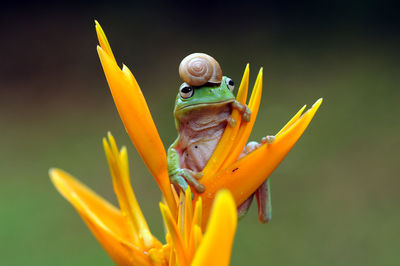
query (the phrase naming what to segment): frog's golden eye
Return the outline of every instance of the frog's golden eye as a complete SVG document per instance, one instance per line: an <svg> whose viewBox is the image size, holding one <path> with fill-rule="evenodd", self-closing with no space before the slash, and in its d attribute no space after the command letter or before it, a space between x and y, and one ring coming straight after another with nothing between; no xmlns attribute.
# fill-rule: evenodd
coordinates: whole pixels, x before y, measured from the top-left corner
<svg viewBox="0 0 400 266"><path fill-rule="evenodd" d="M230 78L226 78L225 80L226 84L231 91L235 90L234 89L234 81Z"/></svg>
<svg viewBox="0 0 400 266"><path fill-rule="evenodd" d="M192 97L194 93L194 89L192 87L185 83L183 83L180 88L180 96L184 99L186 99Z"/></svg>

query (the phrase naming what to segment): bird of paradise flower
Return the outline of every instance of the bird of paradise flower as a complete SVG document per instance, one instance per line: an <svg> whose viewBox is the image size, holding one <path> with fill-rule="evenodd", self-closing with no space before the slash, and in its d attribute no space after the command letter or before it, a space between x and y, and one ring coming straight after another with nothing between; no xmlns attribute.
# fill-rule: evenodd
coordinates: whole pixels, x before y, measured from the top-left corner
<svg viewBox="0 0 400 266"><path fill-rule="evenodd" d="M108 139L103 138L103 144L113 181L114 189L120 206L119 210L67 173L59 169L50 169L49 173L52 181L58 190L76 209L95 236L116 264L123 265L228 265L237 221L236 206L229 190L222 190L216 197L212 213L206 230L204 234L201 228L202 214L202 202L201 197L192 202L190 187L185 193L181 192L179 196L175 193L173 195L178 214L175 218L170 210L164 203L160 203L161 212L167 229L166 244L162 244L157 238L152 235L138 203L130 182L127 150L125 146L119 150L113 136L109 132ZM219 253L215 253L218 244Z"/></svg>
<svg viewBox="0 0 400 266"><path fill-rule="evenodd" d="M167 229L166 244L161 244L150 232L131 187L126 147L118 150L115 140L110 133L103 143L120 207L120 211L64 171L52 168L49 173L54 184L61 194L72 203L93 233L114 261L120 265L228 265L237 220L236 207L246 200L265 180L279 164L304 132L322 102L320 98L304 115L305 105L275 136L273 143L267 143L239 160L237 160L249 137L257 115L261 98L263 73L261 69L257 77L248 105L252 112L251 120L247 122L241 120L241 116L237 110L233 111L231 116L238 122L232 127L227 127L217 147L203 171L204 175L200 181L207 190L200 195L196 190L177 193L171 185L168 175L166 153L144 97L134 76L126 66L119 68L104 32L96 20L96 30L100 45L97 49L108 83L118 111L127 131L139 153L158 184L166 203L160 203L161 212ZM249 79L249 66L247 65L236 99L242 103L246 103Z"/></svg>

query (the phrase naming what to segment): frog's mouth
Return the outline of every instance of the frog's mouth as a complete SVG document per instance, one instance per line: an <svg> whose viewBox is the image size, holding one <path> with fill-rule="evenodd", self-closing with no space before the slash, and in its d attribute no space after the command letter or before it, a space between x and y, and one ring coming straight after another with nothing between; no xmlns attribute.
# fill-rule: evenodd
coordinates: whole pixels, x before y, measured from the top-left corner
<svg viewBox="0 0 400 266"><path fill-rule="evenodd" d="M178 111L185 110L189 110L195 108L211 107L209 106L215 107L225 105L234 102L235 99L231 99L222 101L215 102L201 103L197 103L181 107L175 110Z"/></svg>

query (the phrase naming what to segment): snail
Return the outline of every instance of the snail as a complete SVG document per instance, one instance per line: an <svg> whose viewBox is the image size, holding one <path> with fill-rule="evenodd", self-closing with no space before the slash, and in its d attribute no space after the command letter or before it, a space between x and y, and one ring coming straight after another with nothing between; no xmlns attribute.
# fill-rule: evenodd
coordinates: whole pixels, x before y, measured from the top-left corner
<svg viewBox="0 0 400 266"><path fill-rule="evenodd" d="M179 69L179 74L182 80L191 86L201 86L207 83L212 83L217 84L221 83L223 77L221 68L218 62L212 57L206 54L202 53L193 53L184 58L180 64Z"/></svg>

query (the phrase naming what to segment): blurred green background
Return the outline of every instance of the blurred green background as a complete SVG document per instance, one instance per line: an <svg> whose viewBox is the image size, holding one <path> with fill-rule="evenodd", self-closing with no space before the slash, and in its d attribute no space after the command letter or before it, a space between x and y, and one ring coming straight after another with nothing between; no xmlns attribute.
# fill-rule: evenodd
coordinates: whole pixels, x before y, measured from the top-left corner
<svg viewBox="0 0 400 266"><path fill-rule="evenodd" d="M111 261L70 204L61 197L50 182L47 172L50 167L59 167L69 172L112 202L116 202L100 139L110 130L120 145L127 145L129 151L133 185L140 204L153 232L163 241L163 230L158 205L160 194L157 186L130 142L116 111L97 56L94 19L99 20L107 35L118 61L129 66L141 86L166 148L176 137L172 113L174 101L180 82L177 69L182 58L191 52L204 52L216 57L225 73L239 83L246 63L250 62L252 84L260 67L264 66L264 87L262 103L252 139L276 133L303 104L310 104L324 96L323 104L303 136L272 176L273 221L267 225L258 224L255 205L238 226L231 265L400 265L400 209L399 118L400 45L398 5L389 1L277 2L224 2L206 1L195 3L185 1L133 3L93 1L89 2L21 2L4 5L0 23L1 37L0 94L0 265L111 265Z"/></svg>

